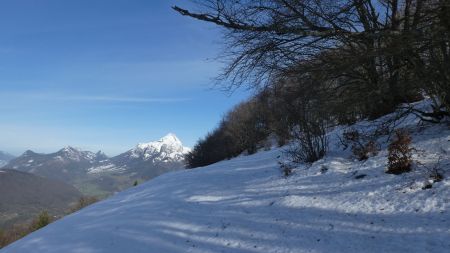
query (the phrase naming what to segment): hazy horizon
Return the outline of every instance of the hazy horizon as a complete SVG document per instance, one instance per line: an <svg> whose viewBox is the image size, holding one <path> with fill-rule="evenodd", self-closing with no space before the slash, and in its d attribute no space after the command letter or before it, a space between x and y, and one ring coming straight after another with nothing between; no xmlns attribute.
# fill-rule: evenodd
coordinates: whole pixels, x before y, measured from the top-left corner
<svg viewBox="0 0 450 253"><path fill-rule="evenodd" d="M136 148L136 146L140 144L158 141L165 136L169 134L175 134L180 140L183 144L184 147L190 148L193 146L189 146L184 143L175 133L172 133L168 132L168 133L156 139L152 140L143 141L137 142L133 145L129 147L124 147L124 149L123 150L119 150L118 153L111 153L113 154L108 153L101 149L95 150L86 149L82 147L72 145L68 145L62 146L54 150L50 150L41 152L37 150L27 149L15 154L13 153L8 152L4 150L0 150L0 152L3 152L17 157L20 156L29 150L39 154L48 154L55 153L67 147L71 147L83 151L89 151L94 153L99 152L105 153L108 157L112 157L126 152L134 148Z"/></svg>

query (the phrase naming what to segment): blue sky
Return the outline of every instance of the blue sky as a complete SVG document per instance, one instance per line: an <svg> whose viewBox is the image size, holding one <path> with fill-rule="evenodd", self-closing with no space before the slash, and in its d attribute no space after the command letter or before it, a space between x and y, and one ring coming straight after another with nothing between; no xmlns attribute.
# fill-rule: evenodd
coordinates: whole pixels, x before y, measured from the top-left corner
<svg viewBox="0 0 450 253"><path fill-rule="evenodd" d="M52 152L69 145L93 151L102 150L112 156L133 147L137 142L145 142L157 139L172 131L188 146L194 145L197 139L216 126L222 115L234 105L249 95L241 89L230 96L218 90L212 90L213 79L220 71L220 62L213 60L220 52L220 31L211 26L179 15L169 8L173 5L189 6L188 1L138 0L76 0L71 1L49 0L12 0L0 2L0 149L17 155L28 149L40 152Z"/></svg>

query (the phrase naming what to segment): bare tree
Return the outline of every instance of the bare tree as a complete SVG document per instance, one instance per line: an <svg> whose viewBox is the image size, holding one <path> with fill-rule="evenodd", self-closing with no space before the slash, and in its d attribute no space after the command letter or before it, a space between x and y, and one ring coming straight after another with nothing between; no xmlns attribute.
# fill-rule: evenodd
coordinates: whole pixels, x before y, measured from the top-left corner
<svg viewBox="0 0 450 253"><path fill-rule="evenodd" d="M228 63L218 79L226 90L231 90L244 86L264 91L264 106L270 121L266 126L284 139L294 130L299 128L298 143L316 148L312 160L320 158L326 150L326 126L334 124L351 123L361 118L376 118L391 112L400 104L420 100L424 94L430 96L434 102L432 111L423 111L413 108L409 111L435 123L450 115L450 0L204 0L196 2L199 10L193 11L176 6L172 8L182 15L215 24L223 29L224 52L221 56ZM235 113L228 115L228 128L225 120L214 134L205 139L204 148L214 139L230 143L229 147L235 147L234 143L242 143L241 147L248 146L249 133L256 129L254 123L262 121L249 116L247 109L236 108ZM225 151L235 155L240 149ZM242 140L236 139L240 135Z"/></svg>
<svg viewBox="0 0 450 253"><path fill-rule="evenodd" d="M361 93L371 106L367 111L377 111L381 113L372 113L374 118L391 111L397 104L418 99L421 88L411 74L408 56L420 46L418 32L426 22L429 13L425 11L435 1L423 0L272 0L263 1L237 0L205 0L198 3L200 11L193 12L174 5L173 9L183 15L218 25L224 29L225 50L222 56L228 63L219 79L230 81L224 82L226 90L246 85L254 88L267 85L295 70L297 75L299 71L325 71L343 93L347 89ZM308 70L297 67L300 66L309 66ZM347 82L336 82L343 79Z"/></svg>

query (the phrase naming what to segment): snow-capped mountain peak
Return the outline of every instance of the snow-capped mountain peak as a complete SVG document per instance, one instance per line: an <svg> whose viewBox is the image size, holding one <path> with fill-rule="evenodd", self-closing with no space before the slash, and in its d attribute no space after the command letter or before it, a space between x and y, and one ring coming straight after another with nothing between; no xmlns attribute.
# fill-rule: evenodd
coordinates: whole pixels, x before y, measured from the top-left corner
<svg viewBox="0 0 450 253"><path fill-rule="evenodd" d="M182 143L175 134L171 133L168 133L168 134L161 138L159 141L162 142L170 144L170 143L173 144L182 144Z"/></svg>
<svg viewBox="0 0 450 253"><path fill-rule="evenodd" d="M129 155L131 158L147 160L152 160L156 162L178 162L183 160L185 155L190 149L183 146L182 142L178 138L175 134L170 133L158 140L146 143L140 143L133 149L129 151Z"/></svg>
<svg viewBox="0 0 450 253"><path fill-rule="evenodd" d="M86 160L90 161L94 159L96 156L95 154L89 151L83 151L80 149L69 146L67 146L57 152L58 157L61 157L70 160L75 161Z"/></svg>
<svg viewBox="0 0 450 253"><path fill-rule="evenodd" d="M67 153L77 153L81 152L81 150L73 147L71 146L66 146L60 150L60 152Z"/></svg>
<svg viewBox="0 0 450 253"><path fill-rule="evenodd" d="M139 143L136 148L136 149L143 150L148 150L160 152L164 151L173 152L182 152L183 147L182 143L177 137L175 134L170 133L168 134L157 141L154 141L146 143Z"/></svg>
<svg viewBox="0 0 450 253"><path fill-rule="evenodd" d="M184 155L191 150L184 146L175 134L169 133L158 140L144 143L139 143L132 149L126 152L112 158L107 162L100 161L101 163L88 169L90 174L110 172L119 173L117 172L123 173L132 171L134 173L144 173L145 176L149 173L160 174L160 168L165 168L161 171L167 171L180 169L184 167Z"/></svg>

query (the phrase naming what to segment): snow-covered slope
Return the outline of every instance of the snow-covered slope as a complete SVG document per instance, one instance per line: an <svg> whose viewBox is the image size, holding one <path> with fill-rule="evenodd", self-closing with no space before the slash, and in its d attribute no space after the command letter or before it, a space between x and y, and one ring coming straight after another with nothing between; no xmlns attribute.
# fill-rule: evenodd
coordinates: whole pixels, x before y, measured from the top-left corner
<svg viewBox="0 0 450 253"><path fill-rule="evenodd" d="M413 127L414 147L422 152L414 157L428 166L433 166L440 156L440 165L446 170L443 181L434 183L431 189L421 189L427 180L426 174L419 167L414 172L398 176L384 173L387 160L387 152L384 148L378 155L363 162L354 159L338 145L336 135L343 130L338 128L330 134L330 151L326 158L310 166L301 166L295 169L292 176L284 179L277 162L283 158L280 148L234 159L198 169L168 173L89 207L52 224L3 249L0 253L18 253L39 252L54 253L65 252L70 253L159 252L266 252L447 252L450 247L450 182L448 173L450 145L450 131L448 126L438 125L424 128Z"/></svg>

